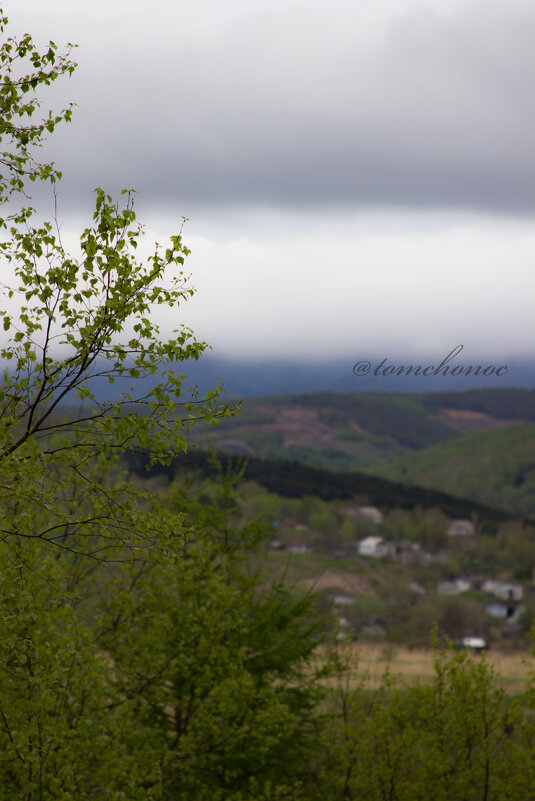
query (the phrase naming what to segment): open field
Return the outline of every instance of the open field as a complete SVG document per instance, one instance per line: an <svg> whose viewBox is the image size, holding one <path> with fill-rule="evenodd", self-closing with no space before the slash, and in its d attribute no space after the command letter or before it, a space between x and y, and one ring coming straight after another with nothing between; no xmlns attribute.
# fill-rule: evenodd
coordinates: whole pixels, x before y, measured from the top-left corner
<svg viewBox="0 0 535 801"><path fill-rule="evenodd" d="M431 682L434 675L433 663L435 654L431 649L410 649L405 646L386 643L380 644L356 644L352 646L359 661L359 674L369 674L369 688L378 688L385 670L389 670L391 674L398 676L400 684L406 686ZM535 660L527 653L504 653L497 651L491 651L483 657L474 654L474 658L486 658L495 669L502 687L510 694L520 693L525 688L530 672L535 666Z"/></svg>

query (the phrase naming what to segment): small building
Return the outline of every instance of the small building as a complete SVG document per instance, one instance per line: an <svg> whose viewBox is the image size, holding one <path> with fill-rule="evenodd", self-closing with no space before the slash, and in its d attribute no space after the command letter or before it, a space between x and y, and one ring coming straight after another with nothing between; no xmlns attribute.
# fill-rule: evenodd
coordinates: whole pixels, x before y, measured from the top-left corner
<svg viewBox="0 0 535 801"><path fill-rule="evenodd" d="M522 585L512 583L493 579L486 579L481 586L481 591L489 593L504 601L518 601L522 600L524 591Z"/></svg>
<svg viewBox="0 0 535 801"><path fill-rule="evenodd" d="M504 620L508 618L508 608L505 604L498 602L494 602L487 604L485 608L488 615L496 619Z"/></svg>
<svg viewBox="0 0 535 801"><path fill-rule="evenodd" d="M477 636L468 636L462 638L461 643L461 647L472 650L477 652L481 652L487 649L487 644L485 639L481 637Z"/></svg>
<svg viewBox="0 0 535 801"><path fill-rule="evenodd" d="M388 555L389 549L383 538L378 536L369 536L362 540L358 544L358 555L376 558L380 558Z"/></svg>
<svg viewBox="0 0 535 801"><path fill-rule="evenodd" d="M455 519L449 524L447 532L449 536L469 536L474 534L474 524L470 520L464 519Z"/></svg>
<svg viewBox="0 0 535 801"><path fill-rule="evenodd" d="M365 518L369 522L375 525L380 525L383 523L384 517L380 510L373 506L361 506L358 510L359 516Z"/></svg>
<svg viewBox="0 0 535 801"><path fill-rule="evenodd" d="M332 602L333 606L340 607L348 607L353 605L354 601L353 597L344 594L340 594L335 596Z"/></svg>

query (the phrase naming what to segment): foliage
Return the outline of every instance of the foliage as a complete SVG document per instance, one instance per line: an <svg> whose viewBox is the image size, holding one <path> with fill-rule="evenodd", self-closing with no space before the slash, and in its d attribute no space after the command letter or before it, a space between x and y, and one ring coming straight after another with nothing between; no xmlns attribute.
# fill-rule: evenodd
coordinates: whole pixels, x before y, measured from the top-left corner
<svg viewBox="0 0 535 801"><path fill-rule="evenodd" d="M418 507L410 511L399 509L392 509L385 518L382 530L385 538L396 540L406 539L416 542L427 548L436 549L447 547L449 543L447 531L449 520L440 510L436 509L423 510Z"/></svg>
<svg viewBox="0 0 535 801"><path fill-rule="evenodd" d="M223 476L217 496L209 502L210 486L199 493L205 502L188 498L180 486L174 486L170 500L172 508L186 515L191 527L185 543L175 550L175 564L143 567L134 592L127 595L129 625L106 630L100 642L113 657L120 694L135 698L139 718L148 739L160 749L166 790L172 798L236 798L255 787L260 797L270 797L284 787L291 798L300 784L312 780L307 746L315 731L318 698L317 677L310 660L322 632L313 616L313 597L293 596L288 587L279 582L265 586L263 577L247 570L247 553L264 533L254 524L239 525L240 511L234 496L233 477Z"/></svg>
<svg viewBox="0 0 535 801"><path fill-rule="evenodd" d="M0 721L0 799L39 799L43 801L69 801L73 799L141 799L158 797L159 771L157 763L151 763L146 748L131 749L131 731L135 724L132 703L119 697L112 683L109 656L96 646L94 631L81 620L76 608L79 600L70 587L73 569L64 554L54 555L49 546L37 539L26 539L0 546L0 570L2 581L0 601ZM153 792L143 792L148 780L153 786Z"/></svg>
<svg viewBox="0 0 535 801"><path fill-rule="evenodd" d="M152 541L136 559L116 545L113 560L97 565L66 550L53 550L40 539L12 539L0 546L0 566L3 592L0 601L0 660L0 744L5 757L0 763L0 798L159 798L162 790L171 798L221 799L299 797L303 787L312 787L315 774L313 758L320 720L319 703L323 692L317 681L327 670L314 667L313 654L323 634L311 595L295 594L287 584L267 581L261 572L249 570L249 557L266 533L257 523L243 523L235 494L235 476L221 476L220 486L174 486L158 505L138 512L137 524L170 531L164 548ZM173 534L177 519L187 520L187 535L178 540Z"/></svg>
<svg viewBox="0 0 535 801"><path fill-rule="evenodd" d="M485 612L483 604L471 598L461 597L447 597L435 595L423 598L412 607L406 606L404 611L400 615L400 620L392 627L391 635L395 640L425 647L429 641L429 633L436 624L440 634L457 641L463 636L484 635L489 625L489 619Z"/></svg>
<svg viewBox="0 0 535 801"><path fill-rule="evenodd" d="M0 203L4 203L23 192L29 179L32 183L37 179L54 183L61 175L53 166L37 162L34 157L33 148L40 146L47 134L52 133L59 122L70 121L72 113L72 104L58 113L49 112L41 121L32 123L30 119L41 105L34 91L39 87L49 85L63 75L71 75L76 67L69 54L71 44L65 54L58 54L56 45L51 41L45 51L39 52L29 33L18 40L12 37L6 38L0 49L1 78L0 83L0 106L2 110L0 122L0 142L2 146L0 157L3 172L0 176ZM3 36L8 20L0 8L0 32ZM0 224L5 228L5 220L0 220Z"/></svg>
<svg viewBox="0 0 535 801"><path fill-rule="evenodd" d="M454 652L436 643L435 678L430 686L401 689L392 676L386 673L378 691L366 690L364 682L340 685L336 705L337 714L324 738L328 771L325 781L326 797L333 799L368 799L372 801L412 801L430 799L434 801L520 799L531 797L530 773L518 774L516 761L522 753L531 769L531 761L523 728L531 718L523 710L524 698L518 702L508 702L496 683L495 674L486 659L463 652Z"/></svg>
<svg viewBox="0 0 535 801"><path fill-rule="evenodd" d="M119 521L118 506L91 475L92 460L102 454L109 457L150 447L153 461L167 462L185 447L184 433L200 420L214 421L232 411L216 404L221 387L200 400L195 390L187 394L184 375L176 371L176 364L200 357L208 345L197 341L189 329L181 327L169 341L162 341L153 309L175 308L193 293L181 268L188 253L180 232L170 237L168 247L155 246L153 255L142 262L135 257L143 228L136 222L132 193L127 193L122 207L101 189L97 189L93 224L81 232L79 257L66 253L55 221L36 221L36 210L29 206L18 209L8 204L8 216L0 219L7 236L0 244L7 282L3 286L9 303L0 312L6 342L0 350L0 357L7 366L0 389L0 486L10 510L10 527L2 526L3 536L36 537L68 547L74 533L94 522L130 527L128 520ZM40 107L36 91L76 68L66 55L59 56L53 42L43 54L37 50L28 34L17 41L9 38L0 49L2 121L0 133L7 176L0 185L0 200L4 202L25 191L26 180L55 180L61 176L52 166L35 161L35 150L60 121L70 120L71 110L49 115L39 124L22 124ZM37 506L52 511L54 519L47 528L33 528L28 499ZM120 394L113 400L97 399L92 388L96 381L120 384ZM64 487L72 483L73 491L65 497ZM2 31L8 19L1 17Z"/></svg>

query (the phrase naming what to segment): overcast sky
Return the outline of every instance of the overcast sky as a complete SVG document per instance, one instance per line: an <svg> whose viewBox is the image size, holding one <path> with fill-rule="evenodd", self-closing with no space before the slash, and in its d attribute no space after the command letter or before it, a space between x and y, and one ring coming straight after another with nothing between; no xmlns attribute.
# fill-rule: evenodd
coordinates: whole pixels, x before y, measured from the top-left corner
<svg viewBox="0 0 535 801"><path fill-rule="evenodd" d="M73 123L54 134L47 152L65 174L58 201L63 228L70 236L87 223L95 185L117 192L123 187L137 188L139 216L148 224L148 236L163 241L186 215L185 239L193 251L187 268L199 293L192 302L169 318L168 329L185 321L221 355L352 358L392 354L443 356L461 342L468 357L535 356L535 92L535 4L521 0L330 0L263 0L143 1L3 0L12 33L29 30L39 41L76 42L79 67L73 79L60 81L49 93L51 103L77 102Z"/></svg>

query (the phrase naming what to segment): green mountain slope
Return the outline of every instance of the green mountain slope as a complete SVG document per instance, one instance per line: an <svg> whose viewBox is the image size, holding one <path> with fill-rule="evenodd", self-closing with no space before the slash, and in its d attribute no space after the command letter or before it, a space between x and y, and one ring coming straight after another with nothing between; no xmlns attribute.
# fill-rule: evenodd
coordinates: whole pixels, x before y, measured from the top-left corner
<svg viewBox="0 0 535 801"><path fill-rule="evenodd" d="M429 410L419 401L409 396L361 395L338 395L334 393L316 393L311 395L287 396L257 400L247 400L239 416L223 422L209 436L211 444L218 449L240 454L259 456L265 458L295 460L327 469L340 470L356 469L388 460L407 450L422 448L458 435L460 429L433 409ZM197 435L191 440L203 445L206 437Z"/></svg>
<svg viewBox="0 0 535 801"><path fill-rule="evenodd" d="M481 413L497 419L518 420L529 422L535 422L535 389L518 389L508 388L506 389L482 389L457 392L446 392L426 394L417 396L425 407L429 409L469 410Z"/></svg>
<svg viewBox="0 0 535 801"><path fill-rule="evenodd" d="M462 436L449 441L437 444L423 450L402 455L385 464L370 468L370 472L395 481L417 485L476 500L480 503L509 510L514 514L535 516L535 424L522 424Z"/></svg>
<svg viewBox="0 0 535 801"><path fill-rule="evenodd" d="M294 460L330 470L353 470L390 461L401 454L426 448L474 431L481 431L508 426L514 422L535 422L535 392L524 390L480 390L464 393L441 393L430 395L354 394L319 393L246 400L239 416L223 422L208 438L215 448L229 452L272 459ZM196 434L192 441L203 446L207 434Z"/></svg>

